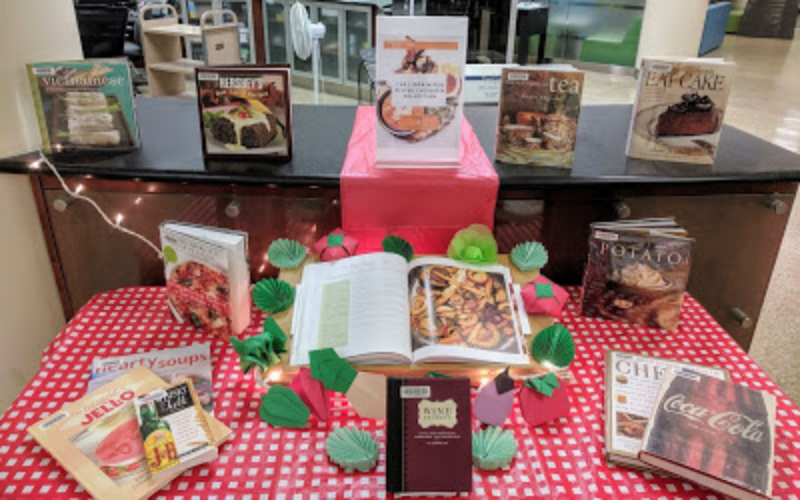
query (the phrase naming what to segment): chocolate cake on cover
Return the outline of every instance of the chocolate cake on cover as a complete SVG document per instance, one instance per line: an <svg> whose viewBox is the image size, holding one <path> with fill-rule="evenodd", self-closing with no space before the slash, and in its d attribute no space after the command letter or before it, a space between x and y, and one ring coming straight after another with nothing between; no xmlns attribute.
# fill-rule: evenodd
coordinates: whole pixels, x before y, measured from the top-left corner
<svg viewBox="0 0 800 500"><path fill-rule="evenodd" d="M656 136L691 136L715 133L719 124L719 119L715 104L708 96L703 96L695 94L683 94L681 102L671 105L666 111L659 115L656 130Z"/></svg>
<svg viewBox="0 0 800 500"><path fill-rule="evenodd" d="M263 113L246 106L240 106L225 112L222 116L213 119L210 124L210 132L215 139L223 143L250 149L265 147L272 141L277 134L277 122L273 115Z"/></svg>

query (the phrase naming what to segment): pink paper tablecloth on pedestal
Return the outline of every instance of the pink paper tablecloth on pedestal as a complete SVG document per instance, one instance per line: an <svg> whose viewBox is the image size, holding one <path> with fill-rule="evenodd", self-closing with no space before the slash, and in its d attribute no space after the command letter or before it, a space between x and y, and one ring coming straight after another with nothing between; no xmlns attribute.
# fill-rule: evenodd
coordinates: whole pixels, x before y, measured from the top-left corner
<svg viewBox="0 0 800 500"><path fill-rule="evenodd" d="M82 308L44 353L40 370L0 420L0 498L87 498L85 491L26 433L26 428L85 393L91 359L182 346L199 341L211 342L217 418L232 428L234 437L221 448L218 460L185 472L153 498L267 498L272 499L385 498L385 423L359 418L341 395L333 398L329 423L312 420L307 429L275 429L259 419L260 394L250 376L242 376L234 349L221 340L210 340L191 327L176 322L168 309L165 288L124 288L98 295ZM604 459L604 356L607 349L618 349L727 368L734 382L773 393L778 399L775 450L774 496L791 500L800 497L800 411L691 296L686 298L680 328L674 333L578 316L578 288L570 287L571 296L561 320L574 334L578 354L572 368L576 381L569 387L571 402L570 416L536 428L527 427L516 402L507 424L519 442L518 455L507 470L488 472L474 471L473 498L721 498L717 495L686 482L621 467L608 466ZM368 473L346 474L328 461L323 444L331 427L354 426L371 432L381 445L378 469ZM244 333L245 338L260 333L264 314L253 310L251 326Z"/></svg>
<svg viewBox="0 0 800 500"><path fill-rule="evenodd" d="M469 122L464 117L462 127L462 154L459 168L393 169L377 168L375 164L376 134L375 107L359 107L341 174L341 201L343 226L346 231L360 240L359 253L378 250L384 236L389 233L406 238L413 244L417 254L445 254L450 240L455 232L471 224L481 224L493 227L499 180L493 166L483 150ZM420 149L424 149L424 141L419 143Z"/></svg>

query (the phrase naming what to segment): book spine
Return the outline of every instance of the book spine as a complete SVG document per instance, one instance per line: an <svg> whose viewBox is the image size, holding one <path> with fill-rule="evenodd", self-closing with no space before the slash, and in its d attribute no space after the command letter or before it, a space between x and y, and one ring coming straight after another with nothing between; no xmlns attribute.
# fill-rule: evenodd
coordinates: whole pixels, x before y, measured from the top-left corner
<svg viewBox="0 0 800 500"><path fill-rule="evenodd" d="M389 378L387 385L387 430L386 453L387 460L386 467L386 490L390 493L402 493L404 489L404 447L403 443L404 435L403 429L404 423L403 401L400 396L403 379L397 378Z"/></svg>
<svg viewBox="0 0 800 500"><path fill-rule="evenodd" d="M34 64L28 64L27 67L28 76L33 95L33 102L41 136L41 147L44 153L48 154L52 152L47 124L47 119L44 111L38 79L34 72Z"/></svg>

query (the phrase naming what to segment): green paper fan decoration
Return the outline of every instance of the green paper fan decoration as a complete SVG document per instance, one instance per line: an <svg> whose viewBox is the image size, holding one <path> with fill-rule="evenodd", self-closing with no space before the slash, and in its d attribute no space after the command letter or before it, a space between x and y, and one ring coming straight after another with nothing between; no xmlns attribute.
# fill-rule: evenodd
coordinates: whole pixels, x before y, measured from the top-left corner
<svg viewBox="0 0 800 500"><path fill-rule="evenodd" d="M276 267L283 269L294 269L300 266L306 257L307 253L307 249L303 245L296 241L288 239L282 238L274 241L270 244L267 254L269 262Z"/></svg>
<svg viewBox="0 0 800 500"><path fill-rule="evenodd" d="M310 411L295 392L290 388L276 385L270 388L268 392L262 397L262 401L259 409L259 414L262 419L271 425L279 427L301 428L305 426L310 416Z"/></svg>
<svg viewBox="0 0 800 500"><path fill-rule="evenodd" d="M408 241L400 237L392 235L387 235L382 242L382 248L384 252L397 254L402 256L409 262L414 258L414 248Z"/></svg>
<svg viewBox="0 0 800 500"><path fill-rule="evenodd" d="M518 269L523 272L528 272L541 269L545 266L548 261L548 252L542 244L538 242L525 242L517 245L513 248L510 254L511 260Z"/></svg>
<svg viewBox="0 0 800 500"><path fill-rule="evenodd" d="M508 466L517 454L517 442L512 431L503 429L499 427L491 426L473 433L472 438L472 444L473 464L477 469L492 471Z"/></svg>
<svg viewBox="0 0 800 500"><path fill-rule="evenodd" d="M335 428L326 439L326 452L331 461L341 467L348 473L355 471L366 472L371 470L377 465L379 446L370 433L356 428Z"/></svg>
<svg viewBox="0 0 800 500"><path fill-rule="evenodd" d="M541 377L531 377L526 381L525 386L530 388L538 392L547 397L552 397L555 388L561 387L555 374L551 372Z"/></svg>
<svg viewBox="0 0 800 500"><path fill-rule="evenodd" d="M548 362L558 368L566 368L571 364L575 357L575 343L568 329L563 324L556 324L544 329L536 336L532 342L530 352L534 359L540 363Z"/></svg>
<svg viewBox="0 0 800 500"><path fill-rule="evenodd" d="M292 304L294 300L295 294L293 287L288 283L278 279L271 278L261 280L254 285L252 292L253 301L259 309L269 314L276 314L287 310Z"/></svg>

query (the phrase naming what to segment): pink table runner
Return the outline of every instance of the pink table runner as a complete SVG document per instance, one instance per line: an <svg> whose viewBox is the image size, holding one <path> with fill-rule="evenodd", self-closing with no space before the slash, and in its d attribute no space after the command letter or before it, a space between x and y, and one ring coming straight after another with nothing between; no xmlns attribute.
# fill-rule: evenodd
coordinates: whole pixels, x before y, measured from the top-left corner
<svg viewBox="0 0 800 500"><path fill-rule="evenodd" d="M519 442L519 454L508 470L474 473L474 498L510 498L533 497L562 498L620 498L641 497L720 498L711 492L685 482L620 467L609 467L604 461L604 353L609 347L728 368L733 381L773 393L778 399L774 494L785 499L800 497L800 411L692 297L686 298L680 330L672 333L577 316L577 288L569 288L572 297L562 320L574 334L578 355L572 368L577 382L571 386L571 416L538 428L528 428L516 407L506 426L513 429ZM227 344L215 339L212 343L217 417L232 428L235 436L222 447L218 461L185 472L154 498L332 498L336 497L385 498L384 424L360 419L341 396L334 398L332 418L328 425L313 421L307 430L274 429L258 417L260 396L250 376L242 376L235 353ZM41 369L0 420L0 498L80 498L89 496L57 463L28 436L25 428L84 394L91 360L97 356L104 357L186 345L207 339L190 327L176 323L168 312L164 288L131 288L99 294L83 307L45 352ZM330 426L355 426L372 432L381 444L381 456L377 471L347 475L327 461L323 444ZM253 311L253 323L244 336L260 333L263 314Z"/></svg>

